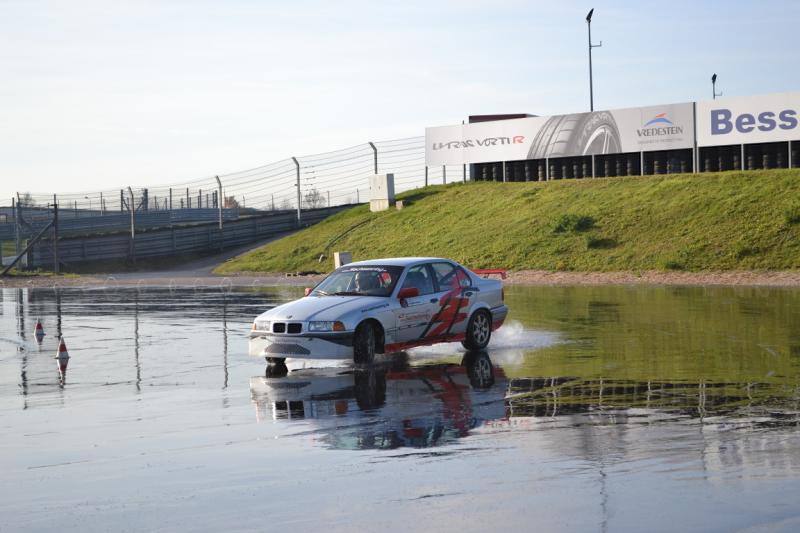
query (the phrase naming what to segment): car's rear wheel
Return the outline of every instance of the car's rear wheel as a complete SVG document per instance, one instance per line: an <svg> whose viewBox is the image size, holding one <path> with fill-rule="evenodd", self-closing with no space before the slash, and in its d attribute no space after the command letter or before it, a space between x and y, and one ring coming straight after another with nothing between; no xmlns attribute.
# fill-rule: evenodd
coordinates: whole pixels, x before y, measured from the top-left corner
<svg viewBox="0 0 800 533"><path fill-rule="evenodd" d="M355 333L353 346L354 350L354 362L357 364L369 364L373 362L375 357L377 342L377 335L375 326L369 322L364 322L358 326Z"/></svg>
<svg viewBox="0 0 800 533"><path fill-rule="evenodd" d="M493 365L488 355L484 352L467 352L462 363L466 368L468 377L473 388L477 390L485 390L491 388L495 383Z"/></svg>
<svg viewBox="0 0 800 533"><path fill-rule="evenodd" d="M469 350L482 350L488 345L491 335L491 314L487 311L482 309L475 312L470 318L467 325L466 334L464 341L462 341L462 345Z"/></svg>

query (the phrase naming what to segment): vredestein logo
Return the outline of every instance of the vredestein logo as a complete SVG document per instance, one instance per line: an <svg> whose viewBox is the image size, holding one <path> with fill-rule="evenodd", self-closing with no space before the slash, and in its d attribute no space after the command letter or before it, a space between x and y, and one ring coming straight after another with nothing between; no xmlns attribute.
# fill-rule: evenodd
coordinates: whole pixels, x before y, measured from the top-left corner
<svg viewBox="0 0 800 533"><path fill-rule="evenodd" d="M523 144L526 136L518 135L511 137L491 137L480 139L469 139L457 141L443 142L434 142L432 145L432 150L468 148L502 145L513 144Z"/></svg>
<svg viewBox="0 0 800 533"><path fill-rule="evenodd" d="M675 125L668 117L666 112L663 112L656 115L644 124L642 128L637 130L639 137L665 136L668 135L679 135L683 134L683 127Z"/></svg>

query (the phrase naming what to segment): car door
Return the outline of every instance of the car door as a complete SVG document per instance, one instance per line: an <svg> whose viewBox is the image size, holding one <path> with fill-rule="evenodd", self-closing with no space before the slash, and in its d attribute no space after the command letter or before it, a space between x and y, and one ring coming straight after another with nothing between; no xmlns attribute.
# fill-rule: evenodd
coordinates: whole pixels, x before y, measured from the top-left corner
<svg viewBox="0 0 800 533"><path fill-rule="evenodd" d="M409 267L400 289L407 288L416 288L419 292L418 296L401 300L401 306L396 309L397 342L413 342L422 338L429 327L434 316L438 311L439 307L435 292L434 274L428 263Z"/></svg>
<svg viewBox="0 0 800 533"><path fill-rule="evenodd" d="M434 317L431 325L425 333L425 337L436 338L462 333L466 330L469 309L476 290L472 286L471 279L463 269L449 262L433 262L431 266L437 291L435 297L438 309Z"/></svg>

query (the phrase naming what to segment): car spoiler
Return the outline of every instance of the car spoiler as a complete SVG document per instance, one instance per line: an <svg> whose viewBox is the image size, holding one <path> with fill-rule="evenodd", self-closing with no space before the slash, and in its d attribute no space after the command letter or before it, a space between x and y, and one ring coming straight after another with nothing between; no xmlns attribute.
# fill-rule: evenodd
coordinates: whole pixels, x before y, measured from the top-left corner
<svg viewBox="0 0 800 533"><path fill-rule="evenodd" d="M507 271L504 269L472 269L472 272L480 276L487 277L491 275L499 275L502 279L506 279L507 275Z"/></svg>

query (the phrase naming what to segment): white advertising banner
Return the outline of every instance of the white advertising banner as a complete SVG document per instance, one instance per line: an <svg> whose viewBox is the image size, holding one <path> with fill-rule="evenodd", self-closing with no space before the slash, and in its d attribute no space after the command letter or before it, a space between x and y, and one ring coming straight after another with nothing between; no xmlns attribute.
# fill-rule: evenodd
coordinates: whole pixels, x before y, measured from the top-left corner
<svg viewBox="0 0 800 533"><path fill-rule="evenodd" d="M449 165L587 155L692 148L694 143L692 103L581 113L548 117L537 117L428 128L426 130L426 164L430 166Z"/></svg>
<svg viewBox="0 0 800 533"><path fill-rule="evenodd" d="M697 103L697 137L699 146L714 146L800 140L800 92L786 93L747 97L727 98Z"/></svg>

